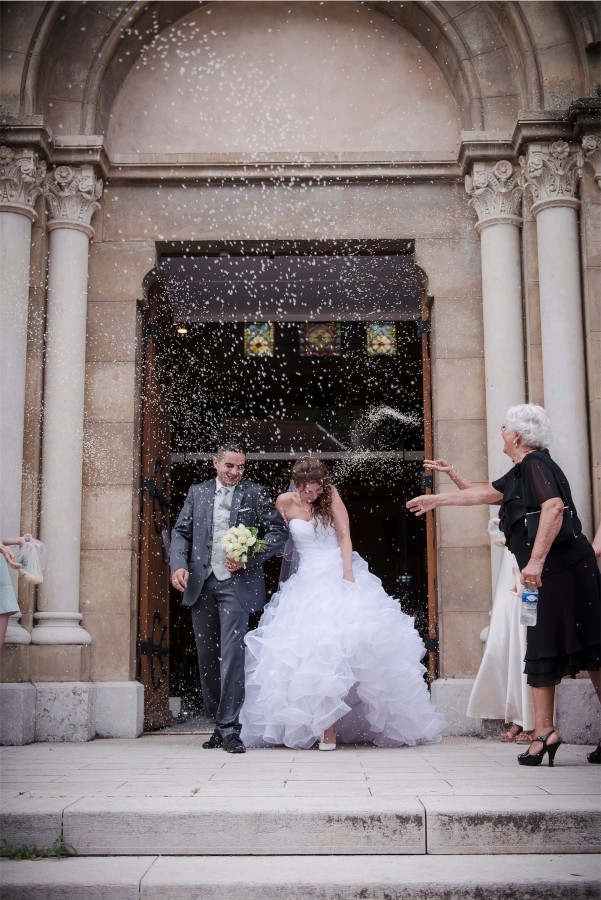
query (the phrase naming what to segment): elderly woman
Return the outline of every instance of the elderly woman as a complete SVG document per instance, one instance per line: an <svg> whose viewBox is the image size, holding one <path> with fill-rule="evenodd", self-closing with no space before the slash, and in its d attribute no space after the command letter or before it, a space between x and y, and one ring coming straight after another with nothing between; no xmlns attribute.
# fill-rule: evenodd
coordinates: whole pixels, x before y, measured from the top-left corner
<svg viewBox="0 0 601 900"><path fill-rule="evenodd" d="M547 754L550 767L561 743L553 723L555 688L564 676L586 669L601 700L600 660L601 650L601 579L593 547L583 534L567 480L546 449L550 441L550 425L545 410L533 404L523 404L509 409L501 429L505 452L515 465L507 474L491 484L450 493L416 497L407 503L407 508L418 516L437 507L501 504L501 525L509 548L518 561L523 586L539 588L538 624L528 628L524 671L532 688L535 713L535 737L528 750L517 758L521 765L538 766ZM535 537L529 539L526 518L527 511L539 519ZM571 514L571 533L564 538L564 502ZM589 755L589 762L598 762L601 752L599 748Z"/></svg>

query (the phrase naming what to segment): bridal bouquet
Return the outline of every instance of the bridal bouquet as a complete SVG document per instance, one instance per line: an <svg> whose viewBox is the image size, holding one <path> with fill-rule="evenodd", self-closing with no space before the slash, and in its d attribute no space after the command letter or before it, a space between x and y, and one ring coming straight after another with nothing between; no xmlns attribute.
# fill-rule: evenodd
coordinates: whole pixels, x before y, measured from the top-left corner
<svg viewBox="0 0 601 900"><path fill-rule="evenodd" d="M230 528L221 539L221 543L228 555L238 562L246 563L251 557L265 549L266 544L265 540L258 538L258 528L254 527L247 527L244 523Z"/></svg>

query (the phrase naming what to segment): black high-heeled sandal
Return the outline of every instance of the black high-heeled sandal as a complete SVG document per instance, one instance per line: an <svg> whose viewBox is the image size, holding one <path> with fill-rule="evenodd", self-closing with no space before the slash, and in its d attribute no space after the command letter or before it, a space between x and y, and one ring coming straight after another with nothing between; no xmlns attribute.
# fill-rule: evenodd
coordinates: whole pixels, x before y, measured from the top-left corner
<svg viewBox="0 0 601 900"><path fill-rule="evenodd" d="M589 754L587 756L587 762L594 764L601 764L601 742L599 742L597 748Z"/></svg>
<svg viewBox="0 0 601 900"><path fill-rule="evenodd" d="M545 755L548 754L548 767L554 767L554 759L557 751L562 742L560 738L556 743L551 744L547 744L548 738L556 731L552 728L546 735L535 737L532 742L539 741L543 744L542 750L535 754L530 754L529 749L518 756L518 764L526 766L537 766L541 764Z"/></svg>

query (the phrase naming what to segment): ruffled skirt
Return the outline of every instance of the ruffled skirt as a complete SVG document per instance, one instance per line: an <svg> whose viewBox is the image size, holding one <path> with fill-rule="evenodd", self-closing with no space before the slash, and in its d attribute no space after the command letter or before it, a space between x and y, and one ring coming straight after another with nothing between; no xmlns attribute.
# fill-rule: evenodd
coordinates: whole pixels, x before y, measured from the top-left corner
<svg viewBox="0 0 601 900"><path fill-rule="evenodd" d="M386 594L379 579L371 574L363 558L353 554L354 584L343 580L340 551L316 554L302 563L297 573L282 585L266 608L258 628L247 635L245 700L240 717L242 741L249 747L283 745L294 748L311 748L329 726L336 724L338 742L372 742L380 747L440 742L445 721L433 707L424 678L424 645L413 625L413 619L402 612L398 602Z"/></svg>

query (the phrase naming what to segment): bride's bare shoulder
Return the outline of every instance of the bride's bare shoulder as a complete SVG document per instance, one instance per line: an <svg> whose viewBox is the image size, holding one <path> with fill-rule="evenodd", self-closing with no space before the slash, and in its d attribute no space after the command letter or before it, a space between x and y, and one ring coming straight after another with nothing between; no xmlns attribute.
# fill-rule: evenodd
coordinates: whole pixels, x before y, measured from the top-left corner
<svg viewBox="0 0 601 900"><path fill-rule="evenodd" d="M291 509L294 503L294 496L292 492L284 492L277 496L275 505L278 510L287 510Z"/></svg>
<svg viewBox="0 0 601 900"><path fill-rule="evenodd" d="M279 494L276 500L276 504L277 503L289 504L294 501L294 494L291 492L284 492Z"/></svg>

